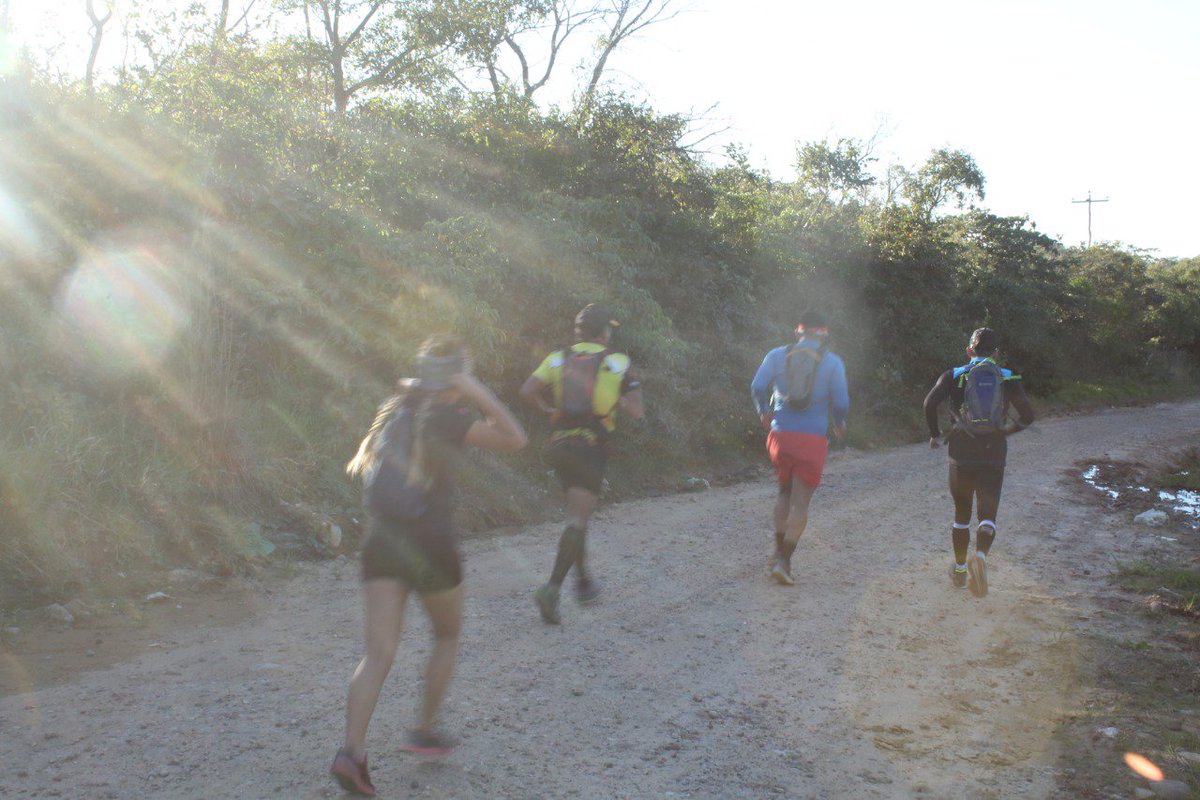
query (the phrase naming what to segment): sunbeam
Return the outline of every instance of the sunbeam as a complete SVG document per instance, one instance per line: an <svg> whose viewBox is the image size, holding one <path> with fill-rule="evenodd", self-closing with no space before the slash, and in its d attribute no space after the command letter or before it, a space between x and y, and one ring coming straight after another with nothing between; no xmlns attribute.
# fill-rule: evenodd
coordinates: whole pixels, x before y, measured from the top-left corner
<svg viewBox="0 0 1200 800"><path fill-rule="evenodd" d="M63 344L79 364L108 373L124 374L138 369L154 373L189 320L187 301L170 271L177 260L171 246L150 236L144 239L137 237L101 247L81 261L62 283L56 302L56 309L66 335Z"/></svg>

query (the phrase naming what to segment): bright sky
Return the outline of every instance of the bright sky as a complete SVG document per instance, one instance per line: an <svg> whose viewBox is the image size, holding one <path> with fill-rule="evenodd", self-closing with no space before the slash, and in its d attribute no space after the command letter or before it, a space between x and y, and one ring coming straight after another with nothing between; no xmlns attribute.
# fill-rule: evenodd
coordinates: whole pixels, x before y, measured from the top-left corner
<svg viewBox="0 0 1200 800"><path fill-rule="evenodd" d="M1200 46L1200 2L1187 0L915 0L903 4L894 0L676 0L685 13L647 30L610 60L611 75L664 111L701 114L715 104L700 126L707 131L729 129L703 145L716 151L730 140L746 145L753 161L779 178L791 179L796 143L846 136L865 140L882 131L876 151L881 171L889 162L915 167L937 147L961 148L974 156L987 178L985 206L1002 215L1028 215L1041 230L1071 245L1087 241L1087 205L1071 203L1089 195L1110 201L1093 205L1093 241L1117 241L1171 256L1200 256L1200 163L1195 144L1200 125ZM82 11L64 52L82 55L88 38ZM11 0L17 29L45 0ZM564 100L572 91L564 70L557 85ZM183 7L185 0L131 3ZM105 48L122 48L117 32Z"/></svg>
<svg viewBox="0 0 1200 800"><path fill-rule="evenodd" d="M1196 144L1200 129L1200 3L1193 0L923 0L844 0L808 3L785 0L686 0L689 11L649 31L612 65L637 81L659 109L702 112L716 102L712 128L731 126L724 138L745 143L753 160L781 178L791 178L796 143L844 136L867 139L882 125L885 137L876 151L882 161L917 166L937 146L971 152L987 178L985 204L997 214L1028 215L1042 231L1073 245L1087 240L1087 205L1070 203L1091 193L1110 202L1093 205L1093 241L1117 241L1177 257L1200 256L1200 162Z"/></svg>

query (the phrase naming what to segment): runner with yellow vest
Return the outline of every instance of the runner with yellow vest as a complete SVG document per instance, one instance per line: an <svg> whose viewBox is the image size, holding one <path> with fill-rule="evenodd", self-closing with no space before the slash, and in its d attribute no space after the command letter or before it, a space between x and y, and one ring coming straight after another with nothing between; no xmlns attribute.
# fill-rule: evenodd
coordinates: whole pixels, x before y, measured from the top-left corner
<svg viewBox="0 0 1200 800"><path fill-rule="evenodd" d="M576 566L576 596L582 605L596 601L600 585L586 569L586 531L599 497L608 460L608 438L615 429L617 410L639 419L644 415L641 387L628 356L609 348L614 329L620 324L608 309L590 303L575 316L575 345L551 352L523 384L518 394L527 403L549 417L552 433L546 454L566 495L566 526L560 538L557 553L549 581L534 592L534 600L545 623L559 624L559 595L561 586L572 566Z"/></svg>

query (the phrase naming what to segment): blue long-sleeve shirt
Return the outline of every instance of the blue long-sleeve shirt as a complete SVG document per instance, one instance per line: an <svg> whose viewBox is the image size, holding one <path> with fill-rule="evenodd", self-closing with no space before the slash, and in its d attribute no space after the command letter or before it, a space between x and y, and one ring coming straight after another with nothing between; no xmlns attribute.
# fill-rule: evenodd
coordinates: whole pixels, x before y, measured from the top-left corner
<svg viewBox="0 0 1200 800"><path fill-rule="evenodd" d="M806 410L797 410L788 405L782 396L786 391L786 356L789 346L781 346L767 353L751 384L751 393L759 415L773 412L772 430L793 431L828 435L830 416L837 425L844 425L849 408L849 397L843 360L833 352L826 352L818 368L811 402ZM818 348L819 342L802 338L798 346Z"/></svg>

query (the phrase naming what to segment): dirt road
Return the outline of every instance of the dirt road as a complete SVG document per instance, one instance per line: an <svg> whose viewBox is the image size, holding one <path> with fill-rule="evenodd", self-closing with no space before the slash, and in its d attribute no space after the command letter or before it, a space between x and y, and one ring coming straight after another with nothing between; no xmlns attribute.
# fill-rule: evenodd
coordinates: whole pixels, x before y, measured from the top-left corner
<svg viewBox="0 0 1200 800"><path fill-rule="evenodd" d="M468 603L461 664L445 710L444 727L463 743L449 760L427 764L394 748L414 714L429 631L420 613L410 613L410 625L371 730L370 745L380 797L479 798L910 798L1035 798L1051 796L1055 780L1055 726L1071 689L1079 630L1097 615L1091 599L1114 564L1157 536L1081 501L1067 471L1081 458L1119 458L1170 446L1200 425L1200 401L1050 420L1014 439L991 567L992 593L983 601L950 587L946 575L950 514L944 453L919 445L831 461L794 563L798 585L787 589L767 581L771 481L610 507L595 524L591 559L608 588L601 604L581 609L565 593L561 628L543 626L528 596L552 560L556 525L466 543ZM340 797L325 773L340 737L345 685L360 653L360 605L355 561L301 566L234 625L187 628L111 669L81 673L62 685L0 698L0 797ZM36 672L40 663L21 658L20 642L2 670ZM238 599L203 599L228 610Z"/></svg>

